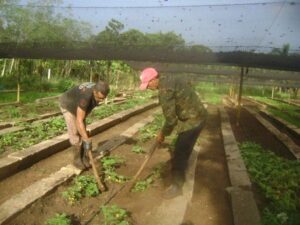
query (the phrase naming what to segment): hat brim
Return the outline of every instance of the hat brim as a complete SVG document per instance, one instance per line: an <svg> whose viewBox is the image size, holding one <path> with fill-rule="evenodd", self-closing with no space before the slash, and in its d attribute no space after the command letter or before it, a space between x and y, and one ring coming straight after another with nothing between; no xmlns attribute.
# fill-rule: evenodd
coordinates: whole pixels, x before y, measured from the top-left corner
<svg viewBox="0 0 300 225"><path fill-rule="evenodd" d="M146 90L148 85L148 83L142 83L140 86L140 90Z"/></svg>

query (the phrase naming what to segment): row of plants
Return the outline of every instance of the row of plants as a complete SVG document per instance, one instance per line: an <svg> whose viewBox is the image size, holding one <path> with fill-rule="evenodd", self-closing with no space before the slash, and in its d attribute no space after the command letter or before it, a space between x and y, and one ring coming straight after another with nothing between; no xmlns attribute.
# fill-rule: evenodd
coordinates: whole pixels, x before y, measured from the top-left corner
<svg viewBox="0 0 300 225"><path fill-rule="evenodd" d="M268 110L271 114L284 120L291 124L296 125L294 126L300 127L300 112L299 107L298 107L282 102L267 98L263 97L257 97L259 96L253 97L253 98L258 101L266 104L272 106L267 108L267 112Z"/></svg>
<svg viewBox="0 0 300 225"><path fill-rule="evenodd" d="M300 161L293 161L284 159L265 149L261 146L252 142L245 142L240 144L241 152L252 181L258 186L259 192L261 194L264 204L260 206L262 213L262 221L264 225L298 225L300 220Z"/></svg>
<svg viewBox="0 0 300 225"><path fill-rule="evenodd" d="M53 118L46 122L33 124L23 123L25 124L18 124L24 126L27 128L21 131L11 133L7 133L0 136L0 154L7 150L12 150L14 151L24 149L32 145L36 144L40 142L54 137L64 133L66 131L66 127L65 122L62 116ZM87 124L89 124L93 122L104 118L122 110L133 108L135 106L140 105L150 100L148 95L140 97L135 97L122 104L112 105L104 105L96 108L86 120Z"/></svg>

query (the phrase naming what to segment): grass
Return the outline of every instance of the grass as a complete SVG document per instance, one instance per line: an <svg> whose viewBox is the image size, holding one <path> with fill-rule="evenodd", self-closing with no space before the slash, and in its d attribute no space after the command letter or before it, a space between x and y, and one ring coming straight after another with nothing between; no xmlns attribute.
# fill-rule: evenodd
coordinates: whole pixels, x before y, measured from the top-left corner
<svg viewBox="0 0 300 225"><path fill-rule="evenodd" d="M36 99L48 97L60 95L62 93L56 92L39 92L27 91L25 92L21 92L20 95L20 102L23 103L31 103L35 101ZM0 103L3 103L16 102L17 98L17 93L1 93L0 98Z"/></svg>
<svg viewBox="0 0 300 225"><path fill-rule="evenodd" d="M264 149L258 144L250 142L245 142L239 145L252 181L256 183L259 188L259 190L266 200L266 204L263 206L262 215L262 219L263 225L299 225L300 217L300 161L292 161L281 158L270 151Z"/></svg>

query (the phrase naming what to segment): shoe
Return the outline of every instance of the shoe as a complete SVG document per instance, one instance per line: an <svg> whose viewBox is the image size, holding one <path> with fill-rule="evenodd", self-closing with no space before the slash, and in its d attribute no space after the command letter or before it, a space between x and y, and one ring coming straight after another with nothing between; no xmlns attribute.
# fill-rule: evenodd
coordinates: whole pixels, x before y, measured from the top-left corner
<svg viewBox="0 0 300 225"><path fill-rule="evenodd" d="M91 164L89 159L88 152L84 150L83 146L81 145L80 153L82 162L85 167L85 168L89 169L87 168L91 168Z"/></svg>
<svg viewBox="0 0 300 225"><path fill-rule="evenodd" d="M173 184L171 185L165 190L163 194L163 198L168 199L170 199L180 195L182 195L182 187L180 185L176 184Z"/></svg>
<svg viewBox="0 0 300 225"><path fill-rule="evenodd" d="M73 165L79 169L82 170L86 169L85 168L85 167L81 159L81 154L79 146L73 146Z"/></svg>

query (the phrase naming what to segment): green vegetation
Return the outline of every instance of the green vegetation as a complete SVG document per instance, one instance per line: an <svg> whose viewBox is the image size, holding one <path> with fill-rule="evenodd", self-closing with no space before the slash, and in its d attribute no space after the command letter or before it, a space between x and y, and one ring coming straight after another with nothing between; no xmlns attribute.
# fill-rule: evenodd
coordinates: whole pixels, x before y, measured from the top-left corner
<svg viewBox="0 0 300 225"><path fill-rule="evenodd" d="M138 145L134 145L132 149L130 150L133 152L139 154L144 154L145 153L144 149L140 146Z"/></svg>
<svg viewBox="0 0 300 225"><path fill-rule="evenodd" d="M74 185L68 188L67 191L63 192L62 195L70 204L73 204L81 199L81 198L86 197L93 197L99 195L99 191L94 177L92 176L87 175L85 176L79 176L74 179Z"/></svg>
<svg viewBox="0 0 300 225"><path fill-rule="evenodd" d="M130 179L129 178L125 176L121 175L116 172L116 169L125 163L125 160L119 157L113 156L106 156L101 159L101 162L103 167L103 171L105 175L105 180L110 181L116 182L119 183L123 183Z"/></svg>
<svg viewBox="0 0 300 225"><path fill-rule="evenodd" d="M141 180L135 183L135 185L132 189L131 191L134 192L142 192L148 189L151 184L155 182L155 180L161 177L162 169L165 164L163 163L160 164L154 168L150 175L145 179L143 180Z"/></svg>
<svg viewBox="0 0 300 225"><path fill-rule="evenodd" d="M36 99L48 97L55 96L57 96L62 93L58 92L39 92L31 91L27 91L25 92L21 92L20 97L20 102L25 103L25 104L28 103L35 101ZM15 102L17 99L17 93L15 92L11 93L1 93L0 98L0 103L2 103Z"/></svg>
<svg viewBox="0 0 300 225"><path fill-rule="evenodd" d="M21 150L45 140L49 139L61 134L65 131L66 127L65 123L62 117L57 117L49 120L48 122L32 124L32 125L27 123L22 125L26 125L26 129L21 131L11 133L7 133L0 136L0 149L4 152L8 148L15 150Z"/></svg>
<svg viewBox="0 0 300 225"><path fill-rule="evenodd" d="M300 116L299 107L294 106L289 104L278 101L263 97L261 97L255 96L257 97L252 97L257 101L265 103L271 106L272 107L267 107L267 110L272 114L298 127L300 127Z"/></svg>
<svg viewBox="0 0 300 225"><path fill-rule="evenodd" d="M66 131L66 127L65 122L62 116L53 118L46 122L33 124L25 123L20 125L26 126L26 129L21 131L11 133L7 133L0 136L0 153L6 151L7 149L18 150L24 149L32 145L36 144L40 142L54 137L64 133ZM129 100L123 104L113 105L103 105L95 109L87 119L87 125L93 122L104 118L122 110L133 108L133 107L144 103L148 100L148 96L142 96Z"/></svg>
<svg viewBox="0 0 300 225"><path fill-rule="evenodd" d="M218 104L222 102L222 97L223 95L227 95L229 91L229 85L223 84L222 85L218 84L202 82L200 84L199 82L195 88L197 92L198 92L201 99L203 101L213 104Z"/></svg>
<svg viewBox="0 0 300 225"><path fill-rule="evenodd" d="M60 213L62 214L57 214L52 218L48 219L46 222L47 225L71 225L71 219L64 213Z"/></svg>
<svg viewBox="0 0 300 225"><path fill-rule="evenodd" d="M257 184L261 193L266 198L266 203L262 212L263 225L298 225L300 220L300 161L291 161L280 158L273 153L264 149L260 145L249 142L245 142L240 145L241 152L252 180Z"/></svg>
<svg viewBox="0 0 300 225"><path fill-rule="evenodd" d="M139 130L138 138L141 143L145 142L155 137L158 131L162 127L164 122L164 118L163 115L155 115L154 121L151 123L145 126Z"/></svg>
<svg viewBox="0 0 300 225"><path fill-rule="evenodd" d="M128 220L130 216L130 213L124 209L123 209L116 205L111 205L113 206L102 206L101 209L102 214L104 218L104 222L100 225L129 225L131 224Z"/></svg>

